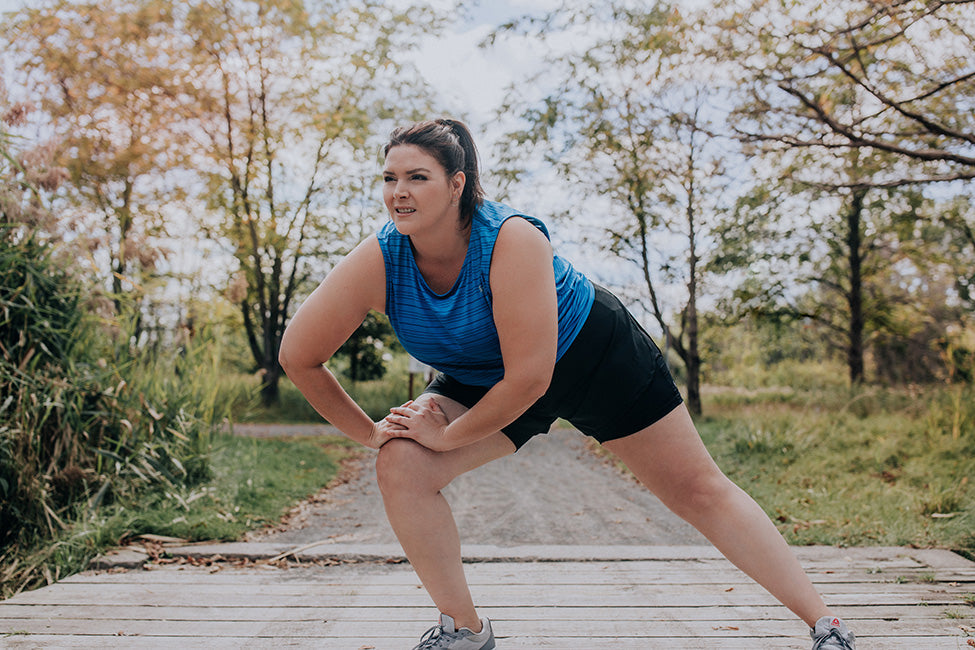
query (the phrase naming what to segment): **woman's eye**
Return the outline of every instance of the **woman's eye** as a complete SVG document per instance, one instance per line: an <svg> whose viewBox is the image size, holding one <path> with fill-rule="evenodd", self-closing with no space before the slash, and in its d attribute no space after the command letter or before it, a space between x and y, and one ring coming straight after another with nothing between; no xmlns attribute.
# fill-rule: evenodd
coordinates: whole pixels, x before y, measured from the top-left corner
<svg viewBox="0 0 975 650"><path fill-rule="evenodd" d="M423 175L417 174L412 176L412 180L426 180L426 177Z"/></svg>

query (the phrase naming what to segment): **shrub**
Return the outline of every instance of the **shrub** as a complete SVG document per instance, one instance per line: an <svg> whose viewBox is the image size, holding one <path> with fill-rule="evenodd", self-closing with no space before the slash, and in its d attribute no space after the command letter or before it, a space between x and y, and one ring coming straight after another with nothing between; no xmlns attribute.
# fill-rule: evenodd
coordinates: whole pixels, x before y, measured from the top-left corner
<svg viewBox="0 0 975 650"><path fill-rule="evenodd" d="M110 329L86 311L84 286L53 258L53 248L33 237L3 226L0 230L0 411L0 563L15 563L14 557L49 542L70 527L72 520L112 500L133 500L140 494L160 486L193 485L209 476L208 453L211 426L224 415L216 409L212 386L219 370L214 347L202 340L173 352L146 352L132 348L124 327L114 322ZM6 567L1 596L51 578L47 565L37 564L15 572Z"/></svg>

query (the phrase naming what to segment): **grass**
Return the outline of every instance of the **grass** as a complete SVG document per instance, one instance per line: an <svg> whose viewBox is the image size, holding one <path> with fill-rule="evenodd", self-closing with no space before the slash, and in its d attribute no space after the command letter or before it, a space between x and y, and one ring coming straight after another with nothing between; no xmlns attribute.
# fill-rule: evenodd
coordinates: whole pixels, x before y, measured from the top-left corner
<svg viewBox="0 0 975 650"><path fill-rule="evenodd" d="M865 386L854 389L831 379L841 375L835 369L813 364L801 369L790 366L797 379L794 386L771 374L758 383L703 387L704 416L696 419L696 425L711 454L724 472L758 501L792 545L889 545L948 548L975 560L975 386L964 384L895 387Z"/></svg>
<svg viewBox="0 0 975 650"><path fill-rule="evenodd" d="M80 510L75 514L74 523L52 543L18 557L0 558L0 597L6 598L22 590L38 587L84 569L91 558L130 539L149 533L182 538L191 541L214 540L229 541L238 539L246 532L276 523L297 502L318 492L336 476L343 460L358 453L358 446L343 437L253 438L221 435L214 438L211 456L212 479L191 488L170 487L142 494L136 502L119 502L90 513ZM43 579L22 580L19 576L41 574ZM25 567L39 567L40 571L24 571Z"/></svg>
<svg viewBox="0 0 975 650"><path fill-rule="evenodd" d="M246 532L277 523L283 514L296 503L324 488L337 474L342 460L358 453L356 445L343 437L334 436L318 437L252 438L224 435L217 439L211 456L212 480L195 488L160 492L140 504L136 512L125 509L117 512L119 536L124 537L148 533L177 537L192 541L211 540L230 541L238 539Z"/></svg>
<svg viewBox="0 0 975 650"><path fill-rule="evenodd" d="M224 399L234 405L232 411L236 422L263 422L302 423L321 422L322 419L285 375L279 382L280 403L270 408L261 406L257 397L259 379L255 376L238 375L224 379L220 389ZM406 402L409 397L408 389L409 385L406 367L406 356L398 355L389 362L387 375L381 380L350 382L342 373L344 360L333 360L329 365L349 394L375 421L387 415L390 407ZM422 379L418 375L415 379L414 394L423 389Z"/></svg>
<svg viewBox="0 0 975 650"><path fill-rule="evenodd" d="M952 413L953 389L933 387L924 389L882 389L809 391L782 399L782 392L773 391L765 401L751 395L740 403L726 395L705 405L707 416L698 420L698 429L720 467L762 505L792 544L875 545L909 545L949 548L970 554L975 552L975 491L970 480L975 473L975 413ZM972 389L968 387L967 409L973 410ZM961 431L954 426L959 419L965 423Z"/></svg>

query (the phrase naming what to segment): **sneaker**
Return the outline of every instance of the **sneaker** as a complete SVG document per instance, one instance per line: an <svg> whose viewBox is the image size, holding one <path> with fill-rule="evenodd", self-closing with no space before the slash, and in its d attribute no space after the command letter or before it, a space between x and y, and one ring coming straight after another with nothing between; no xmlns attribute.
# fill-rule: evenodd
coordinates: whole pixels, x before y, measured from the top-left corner
<svg viewBox="0 0 975 650"><path fill-rule="evenodd" d="M454 621L450 616L440 614L440 624L431 628L424 634L419 643L413 650L429 650L438 649L461 650L493 650L495 646L495 641L490 622L487 618L481 618L482 631L476 634L467 628L456 629Z"/></svg>
<svg viewBox="0 0 975 650"><path fill-rule="evenodd" d="M814 628L810 630L810 635L814 641L812 650L855 650L855 636L840 618L825 616L818 620Z"/></svg>

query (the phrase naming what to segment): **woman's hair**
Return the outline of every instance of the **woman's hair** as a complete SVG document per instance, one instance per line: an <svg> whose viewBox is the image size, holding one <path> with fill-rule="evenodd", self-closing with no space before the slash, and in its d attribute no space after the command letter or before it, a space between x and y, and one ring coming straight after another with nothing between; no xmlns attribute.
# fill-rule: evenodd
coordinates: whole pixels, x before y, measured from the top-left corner
<svg viewBox="0 0 975 650"><path fill-rule="evenodd" d="M475 210L484 200L483 192L479 180L479 173L476 147L469 129L460 121L449 119L439 119L420 122L393 130L383 150L384 157L394 147L400 145L413 145L422 149L434 157L443 166L449 178L459 171L464 172L466 179L460 202L460 220L462 227L467 227L471 222Z"/></svg>

